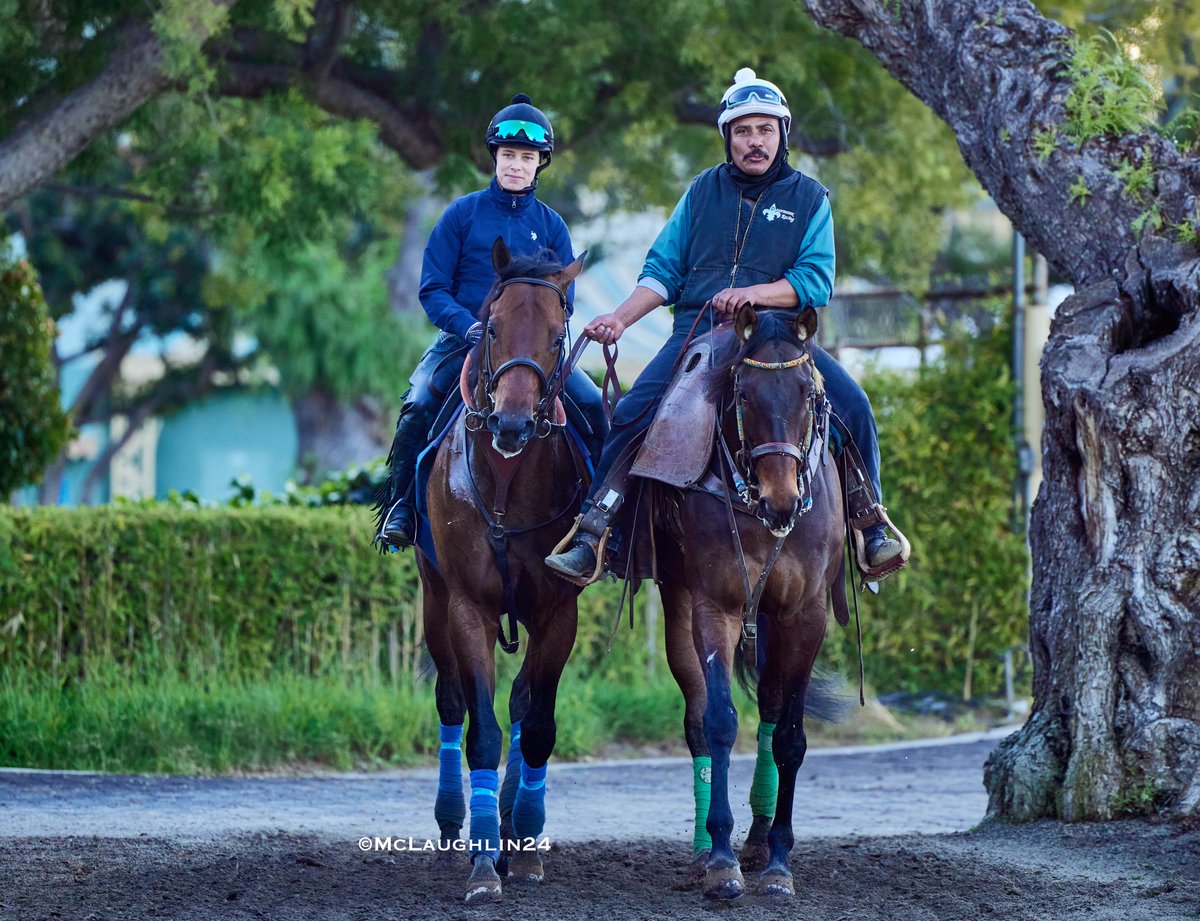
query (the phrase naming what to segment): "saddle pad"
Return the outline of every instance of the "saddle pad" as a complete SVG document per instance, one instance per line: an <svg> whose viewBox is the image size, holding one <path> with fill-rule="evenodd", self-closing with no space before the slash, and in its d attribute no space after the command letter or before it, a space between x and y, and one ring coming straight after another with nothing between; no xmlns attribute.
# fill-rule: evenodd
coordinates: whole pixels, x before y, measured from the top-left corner
<svg viewBox="0 0 1200 921"><path fill-rule="evenodd" d="M690 344L649 429L631 469L632 474L661 481L680 488L690 487L704 475L712 450L717 409L708 396L708 383L710 378L712 346L707 336Z"/></svg>

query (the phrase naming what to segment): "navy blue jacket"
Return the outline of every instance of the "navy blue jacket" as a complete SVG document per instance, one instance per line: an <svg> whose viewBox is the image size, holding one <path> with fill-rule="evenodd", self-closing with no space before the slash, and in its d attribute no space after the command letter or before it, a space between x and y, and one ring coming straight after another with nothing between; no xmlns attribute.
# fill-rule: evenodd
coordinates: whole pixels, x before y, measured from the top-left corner
<svg viewBox="0 0 1200 921"><path fill-rule="evenodd" d="M494 178L487 188L461 197L450 205L434 227L425 249L419 295L422 306L433 324L442 330L464 338L497 276L490 260L495 238L502 237L513 255L530 255L543 248L549 249L564 266L574 260L569 232L562 218L552 209L536 199L535 194L513 195L501 189ZM568 303L573 307L574 284L568 289Z"/></svg>

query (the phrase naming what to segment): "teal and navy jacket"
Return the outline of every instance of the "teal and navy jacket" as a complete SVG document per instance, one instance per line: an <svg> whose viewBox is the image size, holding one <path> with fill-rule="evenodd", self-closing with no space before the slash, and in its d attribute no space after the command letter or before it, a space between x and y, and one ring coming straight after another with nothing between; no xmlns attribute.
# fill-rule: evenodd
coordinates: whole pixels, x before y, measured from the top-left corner
<svg viewBox="0 0 1200 921"><path fill-rule="evenodd" d="M461 197L450 205L434 227L425 249L419 293L420 302L432 323L441 330L464 338L467 331L476 321L478 312L496 277L491 261L492 246L497 237L502 237L514 256L531 255L544 248L549 250L564 267L574 259L569 231L561 217L550 207L537 200L534 194L514 195L502 189L494 178L487 188ZM568 289L568 304L573 308L574 284Z"/></svg>
<svg viewBox="0 0 1200 921"><path fill-rule="evenodd" d="M744 200L725 163L697 175L648 252L638 284L655 291L680 312L697 309L723 288L769 283L786 278L797 292L800 307L826 305L832 292L835 264L832 218L827 188L798 171L764 189L756 203ZM739 251L738 225L746 235Z"/></svg>

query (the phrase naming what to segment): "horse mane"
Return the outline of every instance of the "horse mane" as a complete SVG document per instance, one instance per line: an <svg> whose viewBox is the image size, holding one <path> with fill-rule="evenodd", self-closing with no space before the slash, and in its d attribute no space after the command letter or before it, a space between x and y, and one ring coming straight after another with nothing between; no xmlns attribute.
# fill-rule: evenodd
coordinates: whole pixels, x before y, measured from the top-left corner
<svg viewBox="0 0 1200 921"><path fill-rule="evenodd" d="M796 312L788 310L768 310L757 313L758 322L751 339L741 342L731 328L726 342L719 347L714 357L714 366L709 378L709 398L717 401L729 383L731 371L746 358L753 355L764 346L771 342L791 344L800 352L808 352L809 344L800 340L796 333Z"/></svg>
<svg viewBox="0 0 1200 921"><path fill-rule="evenodd" d="M561 273L564 267L550 250L543 248L530 255L516 256L500 273L484 301L477 316L482 321L486 321L490 315L492 306L498 295L498 290L501 283L518 278L544 278Z"/></svg>

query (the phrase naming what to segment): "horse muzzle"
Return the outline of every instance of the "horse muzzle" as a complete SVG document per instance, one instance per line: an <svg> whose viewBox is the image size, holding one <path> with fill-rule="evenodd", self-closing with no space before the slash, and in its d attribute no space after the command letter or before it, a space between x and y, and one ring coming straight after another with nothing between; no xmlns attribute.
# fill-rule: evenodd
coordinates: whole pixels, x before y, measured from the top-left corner
<svg viewBox="0 0 1200 921"><path fill-rule="evenodd" d="M756 507L755 514L771 532L776 537L784 537L792 530L799 513L800 503L798 494L788 503L773 502L767 497L760 498Z"/></svg>
<svg viewBox="0 0 1200 921"><path fill-rule="evenodd" d="M536 433L536 420L530 415L498 412L494 411L487 416L487 427L493 436L492 443L495 450L504 457L515 457Z"/></svg>

